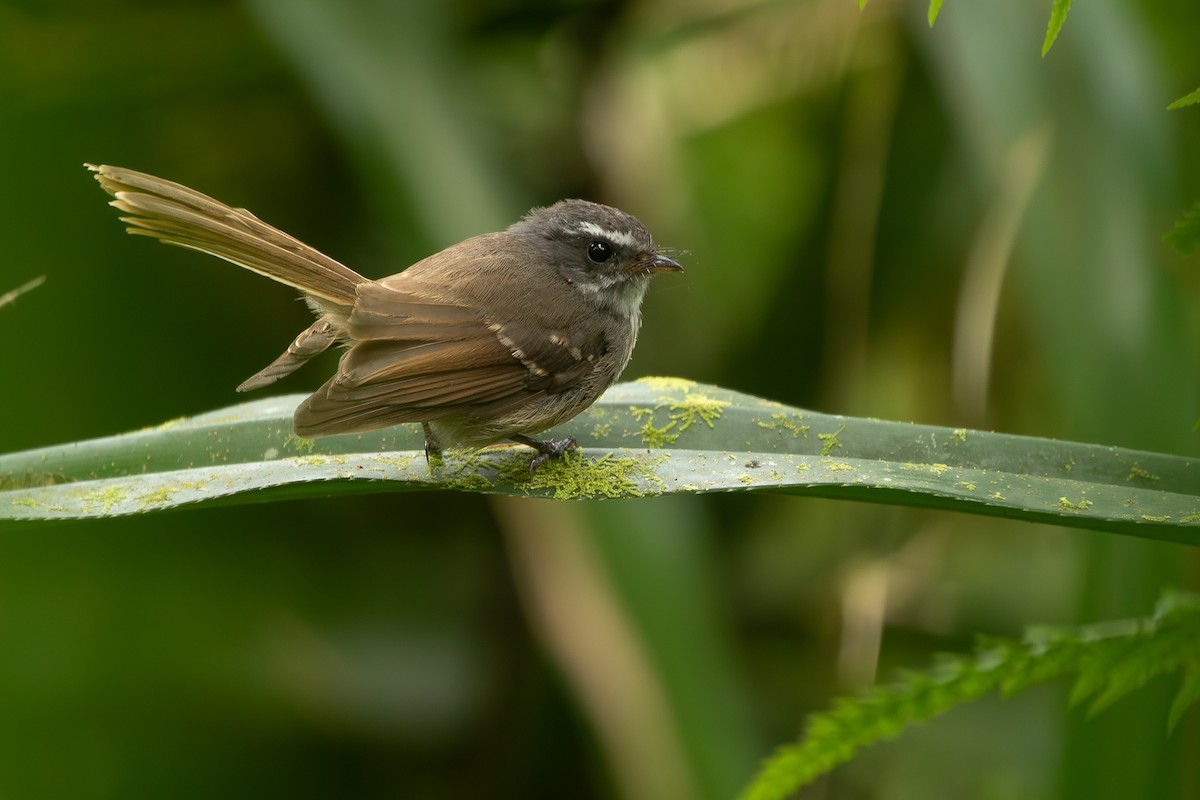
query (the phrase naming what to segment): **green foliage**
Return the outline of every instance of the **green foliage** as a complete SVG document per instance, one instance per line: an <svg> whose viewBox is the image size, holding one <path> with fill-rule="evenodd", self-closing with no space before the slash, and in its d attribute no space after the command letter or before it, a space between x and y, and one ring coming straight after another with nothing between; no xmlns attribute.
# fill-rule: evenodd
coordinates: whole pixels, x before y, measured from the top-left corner
<svg viewBox="0 0 1200 800"><path fill-rule="evenodd" d="M1047 54L1057 37L1065 21L1068 12L1071 6L1071 0L1054 0L1054 4L1042 49L1042 54L1043 58Z"/></svg>
<svg viewBox="0 0 1200 800"><path fill-rule="evenodd" d="M773 800L787 796L850 759L864 747L894 737L911 726L996 690L1008 695L1059 677L1075 675L1071 704L1090 703L1088 713L1094 714L1160 675L1182 671L1184 680L1168 719L1171 729L1200 695L1200 595L1173 593L1165 595L1152 617L1142 620L1111 622L1071 629L1033 629L1022 640L982 639L973 655L948 657L931 670L909 674L896 684L878 688L859 697L839 699L830 711L811 716L802 741L782 748L765 763L757 777L742 795L742 800Z"/></svg>
<svg viewBox="0 0 1200 800"><path fill-rule="evenodd" d="M1200 247L1200 200L1178 220L1172 229L1163 236L1163 240L1182 254L1188 255Z"/></svg>
<svg viewBox="0 0 1200 800"><path fill-rule="evenodd" d="M800 709L822 709L877 662L871 652L843 662L846 604L888 576L886 613L876 620L888 663L927 664L929 650L958 650L967 632L1133 616L1150 607L1158 587L1195 581L1193 551L1155 541L909 507L812 499L890 496L845 476L926 482L889 495L965 509L982 486L946 459L930 459L924 474L850 452L869 439L862 417L995 429L1195 456L1200 439L1183 435L1200 409L1193 273L1161 267L1161 235L1190 204L1176 193L1200 182L1192 114L1162 114L1162 101L1200 72L1200 3L1086 2L1055 59L1025 58L1052 2L955 2L932 36L920 5L784 2L667 3L410 3L285 0L116 3L7 3L0 19L5 166L3 292L45 271L48 283L0 310L6 340L0 453L95 437L230 404L232 386L271 359L311 318L286 290L198 256L128 242L76 165L91 158L126 163L186 182L253 212L370 276L386 275L459 239L509 223L524 209L569 195L599 199L637 213L663 244L689 250L683 280L651 291L631 376L678 373L851 417L845 431L807 419L762 420L817 451L773 456L730 475L770 478L771 461L810 465L804 499L763 490L612 502L523 502L420 484L341 477L334 457L278 434L276 468L302 482L211 498L185 513L120 516L119 492L96 492L95 515L82 522L10 523L0 538L2 796L213 796L392 796L635 797L621 782L643 766L686 773L697 790L640 797L735 797L768 742L790 741ZM839 770L859 800L923 797L1194 798L1198 713L1182 715L1177 736L1152 741L1170 706L1161 681L1090 720L1042 690L1001 706L976 702ZM625 750L599 745L612 708L644 706L621 685L606 684L607 706L582 702L570 658L557 658L540 635L511 543L522 533L534 554L579 531L616 619L639 636L678 751L642 747L643 722L615 731ZM986 253L1009 252L995 301L978 408L958 403L950 357L965 266ZM710 433L668 407L641 418L619 447L590 440L586 461L657 438L670 462ZM232 439L213 422L187 452L193 469L267 474L266 461L235 464L225 445L265 441L247 430ZM569 621L596 619L556 559L546 559L545 602ZM589 673L618 679L602 629L573 623ZM1066 490L1043 493L1055 520L1081 524L1102 507ZM1128 461L1105 480L1148 498L1172 494ZM382 469L425 469L418 443L370 453ZM42 487L69 476L37 462L13 482ZM332 369L332 359L295 377L285 391L312 390ZM156 448L138 460L169 486L170 457ZM1026 209L1012 208L1014 174L1036 184ZM1023 141L1052 130L1051 158L1034 159ZM291 496L298 500L222 508L220 504ZM711 431L730 435L731 408ZM1144 521L1140 531L1189 530Z"/></svg>
<svg viewBox="0 0 1200 800"><path fill-rule="evenodd" d="M1168 107L1169 110L1175 110L1183 107L1200 103L1200 87L1198 89L1171 103Z"/></svg>
<svg viewBox="0 0 1200 800"><path fill-rule="evenodd" d="M1200 202L1196 202L1176 223L1172 230L1164 235L1163 240L1174 247L1182 254L1187 255L1200 247ZM1200 103L1200 88L1173 102L1168 107L1169 111Z"/></svg>
<svg viewBox="0 0 1200 800"><path fill-rule="evenodd" d="M942 4L942 0L931 0L928 15L928 19L930 27L933 26L940 11Z"/></svg>
<svg viewBox="0 0 1200 800"><path fill-rule="evenodd" d="M1047 54L1057 37L1064 23L1071 6L1071 0L1055 0L1042 50L1043 57ZM944 0L930 0L928 15L929 26L933 28L942 6ZM1180 104L1188 104L1183 101L1194 102L1200 101L1200 89L1193 95L1189 95L1171 106L1176 107ZM860 10L865 7L867 0L859 0L858 6Z"/></svg>

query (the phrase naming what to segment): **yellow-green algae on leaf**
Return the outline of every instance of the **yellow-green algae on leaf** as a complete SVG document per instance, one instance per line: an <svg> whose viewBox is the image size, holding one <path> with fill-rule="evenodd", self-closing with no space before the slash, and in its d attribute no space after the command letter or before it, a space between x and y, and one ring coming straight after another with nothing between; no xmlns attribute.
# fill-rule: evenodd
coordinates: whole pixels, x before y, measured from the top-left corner
<svg viewBox="0 0 1200 800"><path fill-rule="evenodd" d="M315 440L303 438L293 433L288 433L284 441L283 445L285 449L290 449L298 453L309 453L313 451L315 447Z"/></svg>
<svg viewBox="0 0 1200 800"><path fill-rule="evenodd" d="M1138 479L1152 482L1156 482L1160 480L1160 476L1156 475L1145 470L1136 463L1130 467L1126 480L1131 481Z"/></svg>
<svg viewBox="0 0 1200 800"><path fill-rule="evenodd" d="M653 449L659 449L674 444L679 438L680 432L671 432L678 425L678 420L672 420L662 427L655 427L652 420L648 420L638 432L645 447Z"/></svg>
<svg viewBox="0 0 1200 800"><path fill-rule="evenodd" d="M31 508L40 508L45 505L43 502L34 498L25 497L21 497L11 501L13 506L17 506Z"/></svg>
<svg viewBox="0 0 1200 800"><path fill-rule="evenodd" d="M772 422L757 421L758 427L773 431L781 429L790 432L794 438L802 437L807 439L811 426L799 423L805 417L801 412L790 415L786 413L773 413L769 415Z"/></svg>
<svg viewBox="0 0 1200 800"><path fill-rule="evenodd" d="M92 508L99 506L103 515L108 515L116 504L125 502L129 497L129 490L119 487L109 487L107 488L80 493L80 500L83 505Z"/></svg>
<svg viewBox="0 0 1200 800"><path fill-rule="evenodd" d="M628 409L638 422L661 409L667 409L668 422L661 426L655 426L652 420L647 420L639 431L643 444L651 448L661 448L675 443L681 434L696 423L701 422L711 429L730 403L693 390L699 385L692 381L674 378L645 378L638 381L661 391L683 392L684 396L682 400L671 397L662 397L653 408L632 406Z"/></svg>
<svg viewBox="0 0 1200 800"><path fill-rule="evenodd" d="M840 426L834 433L823 434L818 432L817 437L822 443L821 456L829 456L835 447L840 448L844 446L838 441L838 436L846 429L846 424L843 420Z"/></svg>
<svg viewBox="0 0 1200 800"><path fill-rule="evenodd" d="M496 485L496 481L489 477L482 469L485 464L483 457L485 450L477 449L455 449L442 453L431 453L429 457L429 481L447 489L470 491L478 491L490 489ZM528 470L529 457L527 448L512 447L507 449L521 455L511 457L507 463L521 463ZM412 465L413 457L408 457L407 463L396 465L402 469L409 469Z"/></svg>
<svg viewBox="0 0 1200 800"><path fill-rule="evenodd" d="M652 415L656 409L649 407L644 407L630 406L629 409L630 414L639 422L645 417Z"/></svg>
<svg viewBox="0 0 1200 800"><path fill-rule="evenodd" d="M609 453L597 459L589 459L579 450L549 461L542 465L533 476L528 475L528 458L509 459L500 468L500 479L520 488L531 490L550 489L557 500L606 498L615 499L660 494L666 489L665 485L655 472L655 468L666 460L666 455L617 457ZM639 480L653 485L649 490L639 484Z"/></svg>
<svg viewBox="0 0 1200 800"><path fill-rule="evenodd" d="M324 466L332 464L343 465L347 463L347 458L340 456L335 456L319 454L313 454L295 457L292 461L297 467L314 466Z"/></svg>
<svg viewBox="0 0 1200 800"><path fill-rule="evenodd" d="M166 486L141 494L136 497L137 502L143 506L146 511L169 504L175 494L182 492L200 493L207 488L209 482L201 480L184 482L174 485Z"/></svg>
<svg viewBox="0 0 1200 800"><path fill-rule="evenodd" d="M670 406L670 418L681 422L680 432L684 431L698 420L702 421L709 429L713 429L715 420L719 419L725 408L729 406L728 402L698 394L688 394L683 403L677 403Z"/></svg>
<svg viewBox="0 0 1200 800"><path fill-rule="evenodd" d="M694 380L673 377L647 376L638 379L634 382L646 385L658 391L678 391L688 393L698 385Z"/></svg>
<svg viewBox="0 0 1200 800"><path fill-rule="evenodd" d="M1081 499L1077 502L1070 501L1067 497L1064 496L1059 498L1058 504L1061 509L1068 511L1086 511L1093 503L1086 499Z"/></svg>
<svg viewBox="0 0 1200 800"><path fill-rule="evenodd" d="M905 462L900 465L901 469L912 471L927 471L937 477L941 477L944 473L950 469L949 465L944 463L925 463Z"/></svg>

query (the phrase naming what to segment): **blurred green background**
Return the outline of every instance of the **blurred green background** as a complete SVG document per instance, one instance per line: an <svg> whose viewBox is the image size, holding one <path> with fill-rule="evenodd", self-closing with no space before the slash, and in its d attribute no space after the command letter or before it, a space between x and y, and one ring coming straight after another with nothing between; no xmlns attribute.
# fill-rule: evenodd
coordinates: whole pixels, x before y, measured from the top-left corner
<svg viewBox="0 0 1200 800"><path fill-rule="evenodd" d="M626 376L674 374L820 410L1198 454L1200 271L1159 239L1200 193L1200 109L1164 110L1200 84L1200 7L1192 0L1079 0L1048 58L1038 56L1051 2L950 0L931 31L924 2L772 0L386 2L382 0L110 1L0 0L0 293L45 273L46 284L0 312L5 340L0 450L11 451L122 432L239 402L232 387L270 361L310 319L288 290L211 258L126 237L81 163L110 163L155 173L240 205L370 276L383 276L466 236L505 226L530 206L579 195L637 214L688 269L651 287L640 344ZM783 497L737 496L562 504L429 493L296 502L77 524L11 526L0 532L0 797L724 798L742 788L760 760L833 698L991 634L1149 613L1162 586L1200 586L1197 553L1181 546L951 514ZM1092 720L1067 706L1065 685L966 706L866 755L803 794L812 798L1192 798L1200 795L1200 714L1166 735L1170 682L1158 681ZM333 365L329 359L286 381L281 392L315 387Z"/></svg>

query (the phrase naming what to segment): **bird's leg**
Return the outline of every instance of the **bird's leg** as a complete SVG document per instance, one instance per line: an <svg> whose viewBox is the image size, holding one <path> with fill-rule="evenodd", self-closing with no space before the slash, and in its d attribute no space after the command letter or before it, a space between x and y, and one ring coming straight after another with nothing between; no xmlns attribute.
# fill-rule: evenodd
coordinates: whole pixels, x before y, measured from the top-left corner
<svg viewBox="0 0 1200 800"><path fill-rule="evenodd" d="M427 463L432 473L433 467L432 460L441 460L443 450L433 433L428 423L422 423L425 440L424 443L424 450Z"/></svg>
<svg viewBox="0 0 1200 800"><path fill-rule="evenodd" d="M509 437L514 441L536 449L538 454L530 463L529 467L530 477L534 475L537 469L551 458L559 457L571 450L578 448L578 444L573 436L558 440L540 440L519 434Z"/></svg>

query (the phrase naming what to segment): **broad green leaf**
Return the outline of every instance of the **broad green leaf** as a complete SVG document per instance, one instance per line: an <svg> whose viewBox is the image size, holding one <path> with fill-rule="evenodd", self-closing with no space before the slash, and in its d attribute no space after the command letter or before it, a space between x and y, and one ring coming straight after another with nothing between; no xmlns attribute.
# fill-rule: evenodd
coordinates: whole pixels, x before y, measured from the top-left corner
<svg viewBox="0 0 1200 800"><path fill-rule="evenodd" d="M1172 246L1180 253L1186 255L1200 247L1200 202L1197 202L1177 221L1172 230L1164 235L1163 240Z"/></svg>
<svg viewBox="0 0 1200 800"><path fill-rule="evenodd" d="M1200 87L1189 94L1173 102L1168 106L1168 110L1175 110L1183 107L1200 103Z"/></svg>
<svg viewBox="0 0 1200 800"><path fill-rule="evenodd" d="M1046 55L1056 39L1064 23L1071 6L1071 0L1054 0L1054 3L1050 20L1042 49L1042 57Z"/></svg>
<svg viewBox="0 0 1200 800"><path fill-rule="evenodd" d="M419 426L405 425L377 432L300 440L291 433L291 412L302 398L297 394L257 401L123 435L0 456L0 519L50 519L124 515L205 503L242 503L288 497L405 490L448 489L565 499L758 490L948 509L1099 529L1190 543L1200 542L1200 462L1182 457L1018 436L820 414L681 379L651 378L612 387L593 407L548 436L574 435L583 449L528 476L529 449L510 445L449 454L427 465Z"/></svg>

